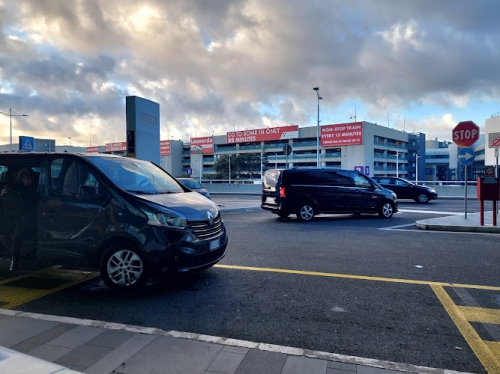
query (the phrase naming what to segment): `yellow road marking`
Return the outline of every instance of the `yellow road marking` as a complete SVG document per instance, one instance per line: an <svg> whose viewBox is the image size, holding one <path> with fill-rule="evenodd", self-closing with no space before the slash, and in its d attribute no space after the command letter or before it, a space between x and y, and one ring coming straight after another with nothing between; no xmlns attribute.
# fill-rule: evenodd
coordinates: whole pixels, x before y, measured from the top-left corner
<svg viewBox="0 0 500 374"><path fill-rule="evenodd" d="M483 366L489 374L500 373L500 361L497 360L494 353L489 348L489 347L480 337L461 312L459 307L457 307L443 288L443 287L435 285L431 285L431 287L460 332L467 342Z"/></svg>
<svg viewBox="0 0 500 374"><path fill-rule="evenodd" d="M59 269L59 266L55 266L48 268L25 274L12 278L4 280L0 283L0 302L7 303L1 306L4 309L11 309L25 303L56 292L96 277L100 274L96 272L86 272L63 269ZM61 279L67 282L49 289L38 289L8 286L8 284L29 277L42 277L46 279Z"/></svg>
<svg viewBox="0 0 500 374"><path fill-rule="evenodd" d="M242 266L217 264L215 267L227 269L290 274L314 276L348 279L387 282L407 284L426 285L431 287L439 299L457 327L473 351L489 374L500 374L500 362L495 358L500 356L500 342L483 341L467 320L471 317L471 321L487 323L496 323L500 317L500 311L491 309L467 307L460 307L454 304L452 300L444 290L443 287L458 287L462 288L500 291L500 287L496 286L477 285L416 280L366 276L308 271L294 270L274 268L266 268Z"/></svg>
<svg viewBox="0 0 500 374"><path fill-rule="evenodd" d="M478 307L474 307L456 306L459 310L469 322L477 322L493 324L500 324L500 310L498 309L482 308Z"/></svg>
<svg viewBox="0 0 500 374"><path fill-rule="evenodd" d="M495 357L499 357L500 359L500 342L492 341L485 341L485 343L488 347Z"/></svg>
<svg viewBox="0 0 500 374"><path fill-rule="evenodd" d="M266 268L242 266L217 264L214 267L229 269L255 271L281 273L303 275L349 279L386 282L410 284L425 285L445 286L466 288L486 290L500 291L500 286L473 285L467 284L452 283L405 279L380 277L364 276L345 274L329 273L309 271L294 270L275 268Z"/></svg>

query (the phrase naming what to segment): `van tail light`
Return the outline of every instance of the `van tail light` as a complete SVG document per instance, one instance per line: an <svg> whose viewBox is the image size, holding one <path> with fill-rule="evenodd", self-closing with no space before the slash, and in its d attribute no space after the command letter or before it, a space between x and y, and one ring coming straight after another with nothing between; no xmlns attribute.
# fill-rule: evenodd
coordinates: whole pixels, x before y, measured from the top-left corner
<svg viewBox="0 0 500 374"><path fill-rule="evenodd" d="M283 187L281 187L280 190L280 198L286 198L285 188Z"/></svg>

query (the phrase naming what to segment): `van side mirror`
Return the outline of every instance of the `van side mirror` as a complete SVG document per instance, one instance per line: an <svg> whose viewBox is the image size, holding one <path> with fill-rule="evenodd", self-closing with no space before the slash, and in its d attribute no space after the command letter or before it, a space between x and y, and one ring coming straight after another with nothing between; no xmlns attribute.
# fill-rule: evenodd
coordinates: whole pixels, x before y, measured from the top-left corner
<svg viewBox="0 0 500 374"><path fill-rule="evenodd" d="M98 186L79 185L78 195L81 201L91 201L93 200L100 195Z"/></svg>

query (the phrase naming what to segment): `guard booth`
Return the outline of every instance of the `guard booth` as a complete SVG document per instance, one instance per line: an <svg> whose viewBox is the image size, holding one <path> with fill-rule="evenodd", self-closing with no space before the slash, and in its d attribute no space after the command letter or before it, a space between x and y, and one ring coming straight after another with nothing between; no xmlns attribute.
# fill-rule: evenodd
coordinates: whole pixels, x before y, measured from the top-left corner
<svg viewBox="0 0 500 374"><path fill-rule="evenodd" d="M484 201L493 201L493 226L497 226L497 201L500 200L500 179L492 177L482 177L477 179L477 197L480 201L480 225L484 227Z"/></svg>

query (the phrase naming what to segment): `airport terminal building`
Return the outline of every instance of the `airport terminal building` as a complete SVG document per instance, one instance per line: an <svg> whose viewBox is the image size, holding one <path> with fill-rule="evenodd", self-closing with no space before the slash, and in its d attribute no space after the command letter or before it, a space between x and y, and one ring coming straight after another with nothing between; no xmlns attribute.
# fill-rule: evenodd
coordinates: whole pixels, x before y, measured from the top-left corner
<svg viewBox="0 0 500 374"><path fill-rule="evenodd" d="M457 162L457 148L454 143L435 140L427 140L424 133L410 133L364 121L338 124L304 127L294 125L226 132L226 134L192 138L187 142L176 140L160 140L156 146L160 156L160 162L162 167L176 177L189 175L197 179L213 179L215 175L214 165L220 156L231 156L239 154L252 154L264 161L261 169L307 166L317 166L319 152L320 166L359 170L370 176L398 176L405 179L422 182L464 180L464 167ZM54 140L32 138L24 136L19 138L19 143L11 145L14 150L24 152L36 151L43 152L89 152L127 155L127 142L110 143L100 146L87 147L57 146ZM485 138L483 134L473 147L476 157L473 165L467 169L468 181L484 175L485 157ZM0 152L8 152L10 145L0 145ZM318 147L317 139L318 129L320 134L320 143ZM500 117L491 119L500 122Z"/></svg>

